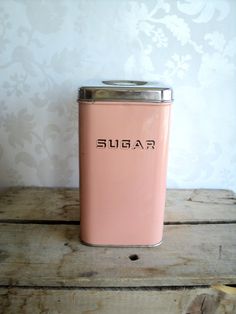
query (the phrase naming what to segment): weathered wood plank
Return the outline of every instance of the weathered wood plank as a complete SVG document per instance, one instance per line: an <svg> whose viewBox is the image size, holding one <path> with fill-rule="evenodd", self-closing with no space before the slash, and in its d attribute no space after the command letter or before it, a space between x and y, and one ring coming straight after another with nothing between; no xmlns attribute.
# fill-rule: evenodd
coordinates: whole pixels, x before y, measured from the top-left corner
<svg viewBox="0 0 236 314"><path fill-rule="evenodd" d="M99 289L89 290L65 290L41 289L37 290L31 289L22 289L16 288L6 289L2 288L0 291L0 303L1 307L0 314L23 314L54 313L87 314L91 313L102 314L154 314L158 313L171 314L195 314L199 313L216 314L236 313L236 299L234 295L225 294L209 288L190 289L157 291L125 291L119 290L115 291L97 290Z"/></svg>
<svg viewBox="0 0 236 314"><path fill-rule="evenodd" d="M56 189L48 188L37 188L9 188L0 191L0 220L15 221L25 220L36 221L34 220L47 221L53 220L60 221L79 221L79 189L60 188ZM207 190L201 189L199 190L168 190L165 215L165 219L166 223L185 222L208 222L236 221L236 199L235 195L232 191L224 190Z"/></svg>
<svg viewBox="0 0 236 314"><path fill-rule="evenodd" d="M79 189L59 188L43 188L37 187L27 188L18 188L14 187L1 190L0 193L0 221L5 219L9 220L13 219L18 220L46 220L69 221L79 221Z"/></svg>
<svg viewBox="0 0 236 314"><path fill-rule="evenodd" d="M236 221L236 196L234 192L227 190L196 189L194 190L167 190L167 198L165 216L165 221L173 223L177 222L188 223L197 222L201 223L202 222L223 222Z"/></svg>
<svg viewBox="0 0 236 314"><path fill-rule="evenodd" d="M160 247L146 248L123 248L89 247L79 242L79 226L69 225L2 224L1 223L0 252L0 285L58 286L96 287L135 286L174 286L207 285L217 283L236 284L236 224L196 225L177 225L165 226L164 242ZM134 262L128 257L133 254L137 254L139 258Z"/></svg>

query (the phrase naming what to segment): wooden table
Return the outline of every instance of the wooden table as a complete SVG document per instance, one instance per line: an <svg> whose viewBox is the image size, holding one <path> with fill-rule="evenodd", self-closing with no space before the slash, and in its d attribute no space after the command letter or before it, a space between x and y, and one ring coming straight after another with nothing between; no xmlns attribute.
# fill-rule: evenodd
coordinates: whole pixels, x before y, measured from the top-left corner
<svg viewBox="0 0 236 314"><path fill-rule="evenodd" d="M79 313L93 313L110 314L114 313L137 314L161 313L159 314L192 313L236 313L236 270L236 200L233 192L225 190L168 190L165 221L164 240L160 247L146 248L114 248L85 246L79 242L79 191L74 189L20 188L11 188L0 191L0 313L28 313L32 314Z"/></svg>

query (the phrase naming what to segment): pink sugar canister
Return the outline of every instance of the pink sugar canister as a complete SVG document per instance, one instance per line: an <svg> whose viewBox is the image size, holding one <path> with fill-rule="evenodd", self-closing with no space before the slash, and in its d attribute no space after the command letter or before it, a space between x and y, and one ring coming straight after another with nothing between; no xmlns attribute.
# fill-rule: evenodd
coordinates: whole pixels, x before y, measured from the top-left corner
<svg viewBox="0 0 236 314"><path fill-rule="evenodd" d="M79 91L79 146L81 221L80 237L82 242L86 244L100 246L155 246L160 244L162 240L165 200L169 125L171 104L173 92L171 88L157 82L135 81L118 81L112 80L81 87Z"/></svg>

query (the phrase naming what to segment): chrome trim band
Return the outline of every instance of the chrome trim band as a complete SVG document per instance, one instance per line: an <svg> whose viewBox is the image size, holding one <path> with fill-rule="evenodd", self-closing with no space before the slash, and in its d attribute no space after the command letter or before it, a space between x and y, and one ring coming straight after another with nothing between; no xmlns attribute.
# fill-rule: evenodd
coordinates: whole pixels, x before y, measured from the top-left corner
<svg viewBox="0 0 236 314"><path fill-rule="evenodd" d="M116 248L138 248L151 247L155 247L161 245L163 241L157 242L159 243L152 244L148 245L150 244L144 245L121 245L105 244L94 244L86 242L80 239L80 242L85 245L95 247L102 247L107 248L105 247Z"/></svg>
<svg viewBox="0 0 236 314"><path fill-rule="evenodd" d="M91 101L144 101L148 102L161 103L165 102L169 103L173 101L173 92L171 88L157 82L135 81L119 81L114 80L112 81L104 81L95 85L85 86L80 87L78 100Z"/></svg>

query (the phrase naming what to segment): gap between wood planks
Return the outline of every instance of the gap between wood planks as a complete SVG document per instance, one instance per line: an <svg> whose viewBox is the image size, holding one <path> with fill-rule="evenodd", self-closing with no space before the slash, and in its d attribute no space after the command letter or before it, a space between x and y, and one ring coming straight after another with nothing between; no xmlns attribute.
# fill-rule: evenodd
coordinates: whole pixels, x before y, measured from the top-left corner
<svg viewBox="0 0 236 314"><path fill-rule="evenodd" d="M0 223L17 224L33 224L58 225L80 225L80 221L76 221L76 220L71 221L65 220L66 221L60 220L42 220L16 219L0 219ZM224 224L236 224L236 220L231 220L227 221L221 220L223 221L216 220L218 221L212 221L200 220L198 221L181 221L164 222L164 225L196 225L203 224L201 225Z"/></svg>
<svg viewBox="0 0 236 314"><path fill-rule="evenodd" d="M115 291L162 291L175 290L173 291L180 290L191 290L203 288L211 288L211 286L209 285L204 285L182 286L150 286L128 287L113 287L115 286L107 287L96 287L98 286L90 287L66 286L39 286L11 285L0 285L0 289L2 288L9 289L13 288L22 289L32 289L39 290L43 289L48 290L94 290Z"/></svg>
<svg viewBox="0 0 236 314"><path fill-rule="evenodd" d="M67 286L44 286L46 285L41 286L21 285L0 285L0 289L9 289L13 288L22 289L47 290L92 290L113 291L173 291L171 290L176 291L200 289L204 289L215 288L211 285L206 285L174 286L154 286L124 287L116 287L112 286L108 287L107 286L103 287L93 286L95 287L89 287ZM227 285L224 286L228 287L232 287L235 288L236 284L231 284Z"/></svg>

